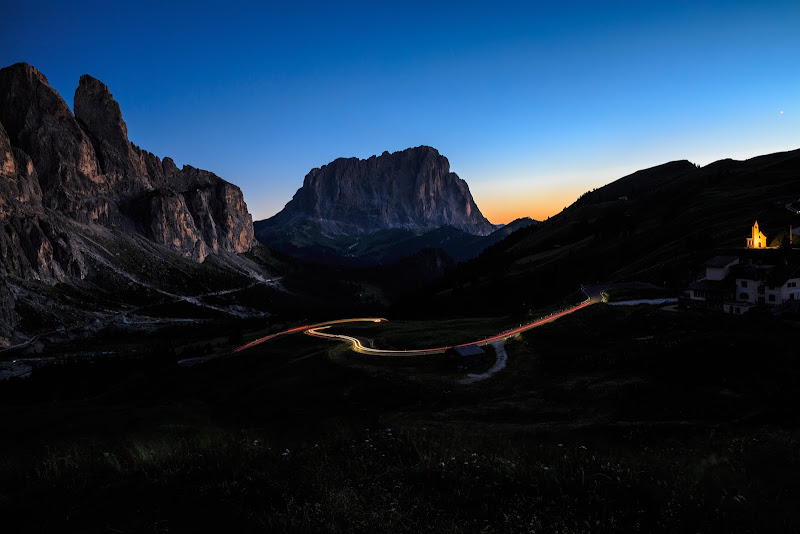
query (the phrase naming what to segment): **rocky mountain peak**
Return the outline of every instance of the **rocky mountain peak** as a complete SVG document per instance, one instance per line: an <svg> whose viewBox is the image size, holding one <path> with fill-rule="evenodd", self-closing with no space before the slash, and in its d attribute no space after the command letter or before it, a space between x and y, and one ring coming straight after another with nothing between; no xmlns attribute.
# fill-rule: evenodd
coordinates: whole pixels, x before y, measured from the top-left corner
<svg viewBox="0 0 800 534"><path fill-rule="evenodd" d="M105 84L89 75L85 74L80 77L80 81L74 96L74 109L76 119L91 141L103 173L117 195L127 195L145 192L154 189L153 181L161 178L161 172L148 172L146 161L135 149L128 139L127 127L118 104Z"/></svg>
<svg viewBox="0 0 800 534"><path fill-rule="evenodd" d="M20 62L3 69L7 78L20 86L25 87L50 86L46 76L36 68L25 62Z"/></svg>
<svg viewBox="0 0 800 534"><path fill-rule="evenodd" d="M420 146L393 153L385 152L381 155L362 160L357 158L340 158L320 168L312 169L305 178L302 186L280 214L265 222L272 227L300 224L314 226L323 233L333 235L352 235L367 234L389 229L403 229L421 233L449 225L474 235L487 235L495 229L481 213L470 194L467 184L455 174L450 172L449 161L431 146Z"/></svg>
<svg viewBox="0 0 800 534"><path fill-rule="evenodd" d="M11 144L22 150L31 157L37 170L46 206L67 211L74 215L85 209L80 200L102 193L104 188L99 165L89 139L79 126L67 104L49 84L45 76L32 66L20 63L0 70L0 119L8 134Z"/></svg>
<svg viewBox="0 0 800 534"><path fill-rule="evenodd" d="M88 74L84 74L80 78L79 85L75 92L74 99L74 110L75 116L87 129L89 134L108 143L113 146L119 147L128 146L128 136L127 127L122 117L120 107L105 84Z"/></svg>
<svg viewBox="0 0 800 534"><path fill-rule="evenodd" d="M188 166L178 169L170 158L160 159L130 143L120 107L105 84L89 75L83 75L75 92L75 115L41 72L24 62L0 69L0 217L6 232L0 232L0 275L52 283L91 276L90 267L84 259L94 239L112 229L134 239L147 239L174 252L199 262L217 252L241 253L250 250L253 236L252 221L240 189L210 172Z"/></svg>

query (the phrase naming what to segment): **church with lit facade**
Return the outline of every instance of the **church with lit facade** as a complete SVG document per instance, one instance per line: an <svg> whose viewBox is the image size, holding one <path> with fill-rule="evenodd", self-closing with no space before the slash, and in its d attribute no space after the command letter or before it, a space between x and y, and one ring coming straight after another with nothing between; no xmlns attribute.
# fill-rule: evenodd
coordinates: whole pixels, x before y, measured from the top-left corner
<svg viewBox="0 0 800 534"><path fill-rule="evenodd" d="M751 231L751 237L747 238L747 248L754 249L767 248L767 239L765 235L760 231L759 226L756 220Z"/></svg>

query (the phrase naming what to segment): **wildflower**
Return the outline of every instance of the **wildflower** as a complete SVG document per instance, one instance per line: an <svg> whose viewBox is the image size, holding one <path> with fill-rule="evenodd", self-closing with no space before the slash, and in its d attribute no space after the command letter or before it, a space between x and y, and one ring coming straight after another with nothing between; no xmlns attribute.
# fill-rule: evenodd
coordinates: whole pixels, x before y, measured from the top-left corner
<svg viewBox="0 0 800 534"><path fill-rule="evenodd" d="M103 453L104 457L108 457L110 453L106 452Z"/></svg>
<svg viewBox="0 0 800 534"><path fill-rule="evenodd" d="M543 467L543 470L547 471L548 469L549 471L549 467L545 467L547 466Z"/></svg>
<svg viewBox="0 0 800 534"><path fill-rule="evenodd" d="M259 444L259 440L257 439L255 440L254 441L254 445L258 445Z"/></svg>

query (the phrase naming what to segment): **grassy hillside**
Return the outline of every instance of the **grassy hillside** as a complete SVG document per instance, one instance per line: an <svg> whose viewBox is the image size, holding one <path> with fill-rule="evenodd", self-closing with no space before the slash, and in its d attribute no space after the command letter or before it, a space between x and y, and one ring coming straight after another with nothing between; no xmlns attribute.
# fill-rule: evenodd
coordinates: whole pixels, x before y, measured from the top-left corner
<svg viewBox="0 0 800 534"><path fill-rule="evenodd" d="M589 282L600 281L639 280L679 290L691 281L706 259L720 252L737 253L743 248L755 219L769 238L800 224L800 218L784 206L800 197L800 150L754 158L743 162L724 160L699 168L687 162L676 162L641 171L586 194L560 213L538 225L519 230L408 300L405 309L424 308L438 313L475 312L481 308L490 313L501 313L553 301Z"/></svg>

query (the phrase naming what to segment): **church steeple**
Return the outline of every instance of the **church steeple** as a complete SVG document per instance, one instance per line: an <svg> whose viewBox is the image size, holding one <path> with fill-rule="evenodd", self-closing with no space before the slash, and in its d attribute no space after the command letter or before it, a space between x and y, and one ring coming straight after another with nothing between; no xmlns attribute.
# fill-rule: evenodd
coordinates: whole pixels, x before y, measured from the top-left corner
<svg viewBox="0 0 800 534"><path fill-rule="evenodd" d="M767 248L767 239L765 235L760 231L759 226L756 220L752 228L751 237L747 239L747 248L752 248L756 249L761 248Z"/></svg>

